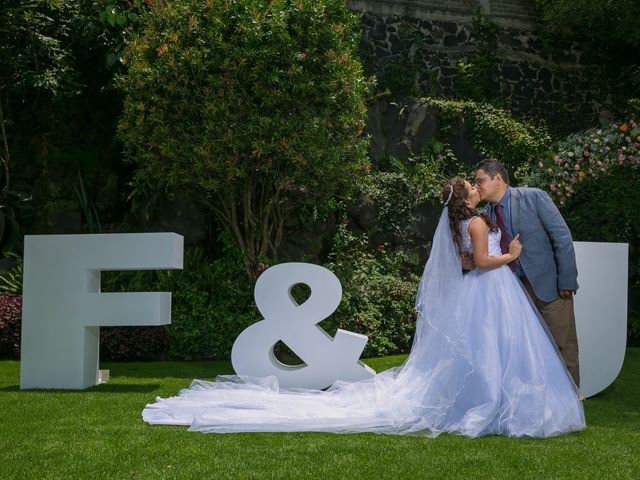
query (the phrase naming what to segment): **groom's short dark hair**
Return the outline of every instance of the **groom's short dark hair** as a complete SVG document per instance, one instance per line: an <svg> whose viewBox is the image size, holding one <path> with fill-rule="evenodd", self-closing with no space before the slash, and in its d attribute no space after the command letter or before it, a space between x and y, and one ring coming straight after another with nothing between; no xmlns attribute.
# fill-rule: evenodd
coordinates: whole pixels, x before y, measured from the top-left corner
<svg viewBox="0 0 640 480"><path fill-rule="evenodd" d="M493 179L496 174L500 174L503 180L506 184L510 184L509 175L504 165L501 162L494 158L487 158L482 160L474 167L474 171L481 169L486 173Z"/></svg>

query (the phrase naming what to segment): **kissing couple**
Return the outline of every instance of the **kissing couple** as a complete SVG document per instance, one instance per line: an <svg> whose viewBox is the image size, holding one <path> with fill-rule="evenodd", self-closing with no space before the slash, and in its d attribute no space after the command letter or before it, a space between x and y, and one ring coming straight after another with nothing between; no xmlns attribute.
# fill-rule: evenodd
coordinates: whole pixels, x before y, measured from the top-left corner
<svg viewBox="0 0 640 480"><path fill-rule="evenodd" d="M404 364L357 382L336 381L328 390L280 388L275 377L219 376L216 382L195 380L175 397L160 399L144 408L143 419L150 424L189 425L189 430L210 433L285 431L315 431L339 433L367 432L434 436L446 432L472 437L499 435L519 437L547 437L581 430L586 426L579 384L578 348L572 298L577 289L577 270L571 234L557 207L542 189L510 187L507 169L496 159L486 159L474 168L474 184L459 177L451 178L442 188L443 209L417 293L416 302L417 323L412 348ZM476 208L482 200L489 203L482 211Z"/></svg>

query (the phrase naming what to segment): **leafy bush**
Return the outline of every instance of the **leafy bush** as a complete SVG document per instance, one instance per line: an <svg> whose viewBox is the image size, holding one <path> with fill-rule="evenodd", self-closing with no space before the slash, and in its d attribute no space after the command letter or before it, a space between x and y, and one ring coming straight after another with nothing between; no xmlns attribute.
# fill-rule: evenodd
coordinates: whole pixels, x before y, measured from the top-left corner
<svg viewBox="0 0 640 480"><path fill-rule="evenodd" d="M464 173L467 169L444 143L435 140L428 143L419 155L413 155L404 161L391 157L381 170L374 170L359 182L360 191L357 202L362 207L367 206L374 210L375 218L368 227L366 232L370 241L389 242L394 246L412 250L416 245L416 238L418 226L418 218L425 208L436 206L439 210L441 202L441 186L448 178Z"/></svg>
<svg viewBox="0 0 640 480"><path fill-rule="evenodd" d="M6 270L0 273L0 294L21 295L23 287L23 265L22 258L16 254L12 252L5 254L5 258L11 258L15 264Z"/></svg>
<svg viewBox="0 0 640 480"><path fill-rule="evenodd" d="M416 270L415 260L400 252L387 252L386 245L380 245L372 249L365 234L357 235L351 232L347 224L343 222L339 226L333 242L332 252L329 256L329 262L324 266L335 273L343 286L343 297L340 305L334 314L320 325L332 335L338 327L367 335L369 339L364 351L365 358L409 351L415 326L415 316L414 305L419 279L412 271Z"/></svg>
<svg viewBox="0 0 640 480"><path fill-rule="evenodd" d="M441 113L443 126L441 136L448 134L452 125L467 124L470 134L470 140L476 152L483 157L493 157L498 159L507 167L510 172L515 172L524 165L528 165L536 161L551 149L551 137L545 128L536 126L526 122L519 121L513 118L508 111L495 107L489 104L463 100L449 100L434 98L424 98L419 101L427 107L434 107Z"/></svg>
<svg viewBox="0 0 640 480"><path fill-rule="evenodd" d="M168 349L167 355L172 358L185 360L205 358L210 359L228 359L234 340L244 328L260 319L253 301L253 284L247 280L240 255L235 247L226 246L220 259L208 260L201 248L186 249L184 259L184 269L180 271L128 272L103 272L105 291L172 291L172 323L167 326L135 331L130 327L103 339L115 344L110 349L115 355L128 354L152 337L153 345L146 349L153 359ZM129 335L136 339L136 343L124 336ZM151 330L158 332L152 335ZM122 342L116 345L117 339Z"/></svg>
<svg viewBox="0 0 640 480"><path fill-rule="evenodd" d="M533 165L529 172L528 183L546 190L559 206L576 240L587 241L630 243L630 257L633 267L630 271L631 308L629 314L629 345L640 345L640 320L638 316L638 303L633 294L640 285L640 223L637 218L640 207L640 197L634 194L640 181L640 128L634 118L623 122L614 123L605 128L595 128L573 134L558 144L556 153Z"/></svg>
<svg viewBox="0 0 640 480"><path fill-rule="evenodd" d="M19 358L20 354L21 321L22 307L22 297L14 295L0 294L0 358Z"/></svg>
<svg viewBox="0 0 640 480"><path fill-rule="evenodd" d="M173 290L175 299L172 324L169 332L171 339L170 357L183 359L204 358L220 360L229 359L232 345L239 334L249 325L261 319L253 301L253 283L247 279L239 253L235 247L228 247L220 260L208 261L197 251L192 255L183 272L174 274Z"/></svg>
<svg viewBox="0 0 640 480"><path fill-rule="evenodd" d="M261 258L275 255L289 221L303 207L314 204L320 211L326 203L352 189L352 178L367 171L366 138L362 135L366 119L365 98L372 82L364 78L358 56L359 21L342 0L274 1L185 0L154 2L143 20L142 34L131 41L124 55L128 72L118 82L127 97L118 129L127 155L137 168L136 184L158 183L170 191L179 190L204 203L223 225L242 252L247 273L251 275Z"/></svg>

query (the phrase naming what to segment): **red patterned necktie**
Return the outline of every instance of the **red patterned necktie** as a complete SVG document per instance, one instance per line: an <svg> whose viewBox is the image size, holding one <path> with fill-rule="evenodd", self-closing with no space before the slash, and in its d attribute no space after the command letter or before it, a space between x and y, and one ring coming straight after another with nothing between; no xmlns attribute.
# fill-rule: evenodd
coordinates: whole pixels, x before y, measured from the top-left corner
<svg viewBox="0 0 640 480"><path fill-rule="evenodd" d="M503 208L499 203L494 206L497 226L501 232L500 245L501 250L503 254L509 253L510 238L506 228L503 212ZM516 270L516 261L512 261L508 265L514 273Z"/></svg>

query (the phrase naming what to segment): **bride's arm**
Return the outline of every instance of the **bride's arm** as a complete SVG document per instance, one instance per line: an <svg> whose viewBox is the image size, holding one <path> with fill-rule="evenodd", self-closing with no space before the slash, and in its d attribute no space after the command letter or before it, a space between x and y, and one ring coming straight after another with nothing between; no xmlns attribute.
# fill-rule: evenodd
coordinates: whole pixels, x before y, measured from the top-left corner
<svg viewBox="0 0 640 480"><path fill-rule="evenodd" d="M488 253L488 227L485 221L480 217L475 217L469 224L468 231L472 241L474 262L478 268L487 269L496 268L511 262L518 258L520 252L518 248L510 248L510 253L503 254L498 256L490 256ZM512 243L517 242L518 236Z"/></svg>

